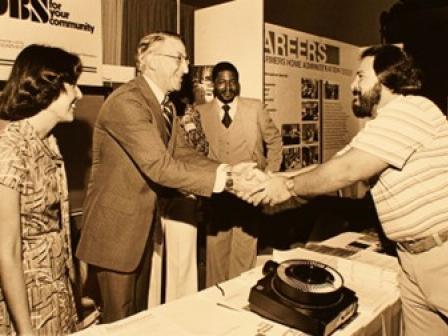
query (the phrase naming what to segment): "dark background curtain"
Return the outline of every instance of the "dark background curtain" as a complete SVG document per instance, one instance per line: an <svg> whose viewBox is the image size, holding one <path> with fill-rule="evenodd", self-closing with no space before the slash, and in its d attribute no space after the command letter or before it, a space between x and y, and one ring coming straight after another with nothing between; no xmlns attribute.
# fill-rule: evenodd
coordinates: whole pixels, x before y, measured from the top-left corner
<svg viewBox="0 0 448 336"><path fill-rule="evenodd" d="M175 33L176 29L177 7L176 0L125 0L123 8L123 23L122 46L122 65L135 66L135 55L137 46L140 39L147 34L158 31L166 31Z"/></svg>
<svg viewBox="0 0 448 336"><path fill-rule="evenodd" d="M102 17L103 39L103 63L106 64L121 65L122 42L123 20L123 7L125 0L102 0Z"/></svg>
<svg viewBox="0 0 448 336"><path fill-rule="evenodd" d="M180 31L181 35L184 40L186 47L187 54L189 55L192 64L194 64L194 13L195 7L190 5L185 4L181 4L180 11Z"/></svg>

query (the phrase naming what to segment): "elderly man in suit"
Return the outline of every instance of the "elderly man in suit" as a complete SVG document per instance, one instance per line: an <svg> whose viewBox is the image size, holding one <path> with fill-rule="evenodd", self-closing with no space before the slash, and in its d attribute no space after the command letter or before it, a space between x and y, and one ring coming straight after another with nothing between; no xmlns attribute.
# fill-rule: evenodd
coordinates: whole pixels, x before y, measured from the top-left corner
<svg viewBox="0 0 448 336"><path fill-rule="evenodd" d="M243 165L236 167L221 165L199 155L185 144L182 136L178 136L177 125L172 103L166 102L167 93L180 89L182 76L188 72L188 60L185 47L179 36L168 33L152 33L142 38L137 49L137 67L140 73L136 78L123 85L112 93L101 108L94 128L92 169L85 202L83 222L77 256L91 266L98 280L103 307L103 322L112 322L141 311L147 308L150 264L154 240L160 238L160 217L164 214L165 205L177 190L204 196L223 191L225 187L239 189L244 185L241 172L248 172Z"/></svg>
<svg viewBox="0 0 448 336"><path fill-rule="evenodd" d="M240 97L239 75L235 66L227 62L222 62L215 65L212 72L212 77L215 98L210 102L197 106L200 122L208 144L208 158L231 165L246 161L254 161L261 170L275 172L279 170L282 159L282 143L281 134L259 100ZM206 242L206 285L210 286L236 276L254 266L256 262L257 250L257 228L262 218L259 210L247 204L230 194L213 195L206 207L207 235Z"/></svg>

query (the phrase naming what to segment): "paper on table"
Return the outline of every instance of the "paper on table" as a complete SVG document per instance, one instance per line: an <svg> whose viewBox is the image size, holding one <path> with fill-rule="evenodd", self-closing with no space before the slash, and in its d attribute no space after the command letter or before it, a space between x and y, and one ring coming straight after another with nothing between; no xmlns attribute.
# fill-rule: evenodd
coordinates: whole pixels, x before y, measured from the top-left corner
<svg viewBox="0 0 448 336"><path fill-rule="evenodd" d="M107 335L122 335L145 336L150 333L153 336L164 336L168 335L185 336L194 336L195 334L180 328L162 315L148 312L144 312L111 324L103 325L107 331Z"/></svg>
<svg viewBox="0 0 448 336"><path fill-rule="evenodd" d="M220 306L216 304L212 304L208 301L194 296L189 296L176 301L172 301L167 307L160 306L155 313L164 317L172 324L180 328L189 335L198 335L222 336L230 334L234 330L236 330L246 323L249 312L242 311L238 311ZM175 333L166 333L163 335L179 335ZM201 316L201 323L198 323L197 316Z"/></svg>
<svg viewBox="0 0 448 336"><path fill-rule="evenodd" d="M293 329L269 320L261 319L260 317L256 317L256 320L249 322L242 326L238 329L230 333L225 335L226 336L283 336L308 336L308 335L296 329ZM255 314L251 316L256 316Z"/></svg>
<svg viewBox="0 0 448 336"><path fill-rule="evenodd" d="M259 266L248 271L242 274L238 277L227 282L220 284L225 294L217 302L217 304L226 307L236 310L248 310L249 303L248 299L251 288L257 283L257 281L263 277L262 270L262 266Z"/></svg>
<svg viewBox="0 0 448 336"><path fill-rule="evenodd" d="M400 268L397 258L382 254L371 251L361 251L356 254L350 257L350 259L359 263L370 265L375 267L380 270L381 281L388 282L394 285L398 285L398 276Z"/></svg>
<svg viewBox="0 0 448 336"><path fill-rule="evenodd" d="M400 268L397 258L393 257L383 254L371 251L361 251L356 254L352 256L351 259L354 260L379 267L397 273L399 272Z"/></svg>
<svg viewBox="0 0 448 336"><path fill-rule="evenodd" d="M356 262L355 266L358 272L354 275L363 278L363 276L368 276L378 278L378 284L381 285L383 281L396 285L398 281L397 279L400 268L397 258L381 253L376 252L370 249L360 250L351 250L354 252L347 255L348 259ZM345 249L352 241L369 241L369 236L362 233L350 232L346 232L329 239L317 245L321 249L329 248L338 249ZM376 245L372 237L372 246Z"/></svg>

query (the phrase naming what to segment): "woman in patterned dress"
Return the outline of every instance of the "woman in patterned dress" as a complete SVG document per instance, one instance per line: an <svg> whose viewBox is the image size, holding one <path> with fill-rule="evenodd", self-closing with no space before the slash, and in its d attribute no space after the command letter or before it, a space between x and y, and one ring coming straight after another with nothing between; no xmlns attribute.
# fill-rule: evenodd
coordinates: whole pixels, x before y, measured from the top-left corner
<svg viewBox="0 0 448 336"><path fill-rule="evenodd" d="M71 283L74 279L69 224L67 183L63 163L52 129L60 122L71 122L74 118L75 103L83 96L77 85L82 66L79 57L58 48L39 45L31 45L20 51L0 98L0 305L0 335L56 335L67 334L75 330L77 318Z"/></svg>

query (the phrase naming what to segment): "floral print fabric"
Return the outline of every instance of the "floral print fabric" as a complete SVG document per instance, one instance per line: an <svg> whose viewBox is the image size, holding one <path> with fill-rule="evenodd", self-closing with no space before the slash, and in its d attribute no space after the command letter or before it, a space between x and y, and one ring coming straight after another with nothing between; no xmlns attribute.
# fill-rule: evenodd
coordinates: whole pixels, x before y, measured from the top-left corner
<svg viewBox="0 0 448 336"><path fill-rule="evenodd" d="M40 139L31 125L25 120L9 123L0 133L0 184L18 191L20 195L20 220L21 224L23 267L30 312L33 326L39 335L59 335L74 332L77 318L71 283L74 276L70 239L68 193L64 166L55 138L51 135L45 139ZM0 287L0 335L11 335L16 334Z"/></svg>
<svg viewBox="0 0 448 336"><path fill-rule="evenodd" d="M180 120L180 124L184 132L184 135L187 143L200 153L204 154L206 156L208 155L209 145L202 128L199 112L194 108L194 105L188 105L185 111L184 116L182 116Z"/></svg>

